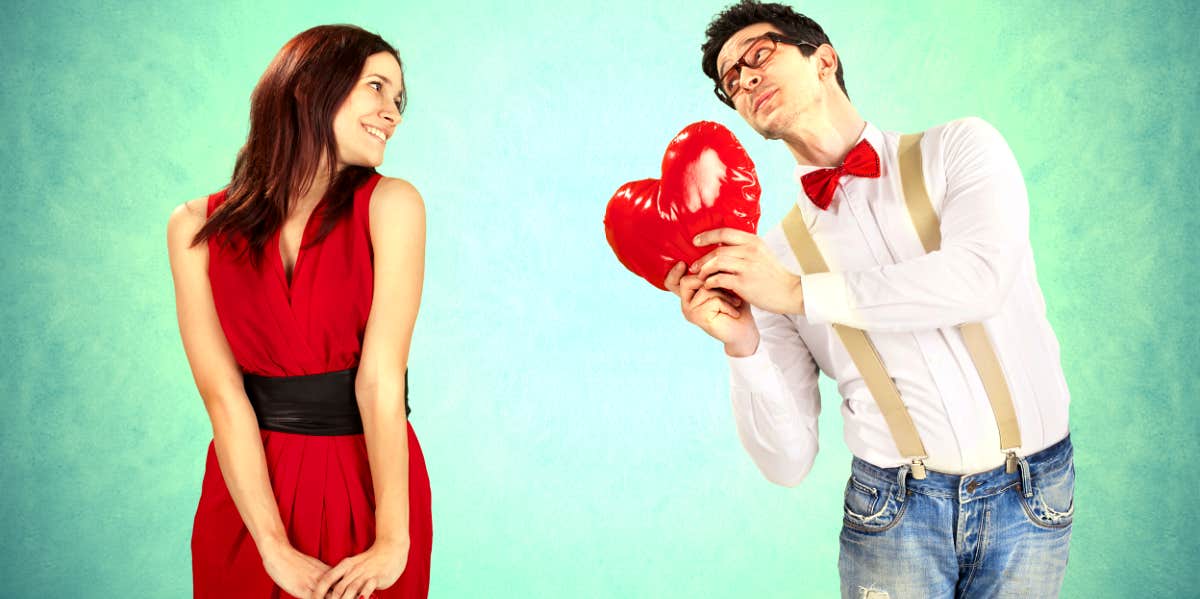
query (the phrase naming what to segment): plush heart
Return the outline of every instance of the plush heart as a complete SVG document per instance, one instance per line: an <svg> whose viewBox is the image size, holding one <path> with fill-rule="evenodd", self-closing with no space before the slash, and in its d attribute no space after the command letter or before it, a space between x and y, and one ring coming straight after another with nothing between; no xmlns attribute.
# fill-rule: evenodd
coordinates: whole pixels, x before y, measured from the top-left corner
<svg viewBox="0 0 1200 599"><path fill-rule="evenodd" d="M620 262L627 268L660 289L665 289L664 282L668 272L679 261L690 263L706 254L713 246L697 247L691 242L695 235L711 229L730 227L754 233L760 214L760 189L753 163L741 145L729 130L717 123L702 121L687 126L669 143L662 162L662 179L647 179L626 183L619 188L609 201L604 220L607 240Z"/></svg>

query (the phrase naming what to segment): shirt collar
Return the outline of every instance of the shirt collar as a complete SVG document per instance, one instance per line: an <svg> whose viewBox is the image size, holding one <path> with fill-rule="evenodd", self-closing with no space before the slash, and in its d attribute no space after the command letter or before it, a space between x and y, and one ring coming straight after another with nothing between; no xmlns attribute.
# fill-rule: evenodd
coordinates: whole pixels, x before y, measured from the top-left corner
<svg viewBox="0 0 1200 599"><path fill-rule="evenodd" d="M852 147L865 139L872 145L876 152L882 156L882 151L884 139L883 133L880 129L870 122L866 120L864 128L859 137L854 143ZM810 165L798 164L794 171L794 178L797 183L800 183L801 177L808 173L828 167Z"/></svg>

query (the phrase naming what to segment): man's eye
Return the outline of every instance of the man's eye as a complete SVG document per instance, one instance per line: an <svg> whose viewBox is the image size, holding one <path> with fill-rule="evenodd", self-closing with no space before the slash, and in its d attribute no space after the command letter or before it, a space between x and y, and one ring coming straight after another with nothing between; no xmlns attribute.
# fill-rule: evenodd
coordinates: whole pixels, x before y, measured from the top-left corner
<svg viewBox="0 0 1200 599"><path fill-rule="evenodd" d="M771 49L764 47L757 50L754 54L753 59L755 64L761 64L771 53Z"/></svg>
<svg viewBox="0 0 1200 599"><path fill-rule="evenodd" d="M732 93L736 89L738 80L737 77L729 76L731 77L727 77L723 84L724 90L728 93Z"/></svg>

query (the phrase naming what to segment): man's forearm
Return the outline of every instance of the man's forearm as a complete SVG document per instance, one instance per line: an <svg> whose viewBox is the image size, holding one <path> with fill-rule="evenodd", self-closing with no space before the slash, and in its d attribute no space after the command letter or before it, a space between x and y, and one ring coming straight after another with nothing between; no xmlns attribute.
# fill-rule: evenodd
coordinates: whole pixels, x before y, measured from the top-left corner
<svg viewBox="0 0 1200 599"><path fill-rule="evenodd" d="M731 376L731 396L738 435L744 447L765 477L777 484L791 486L798 484L810 471L818 448L817 419L820 398L806 397L804 401L797 401L794 392L816 394L815 377L811 385L798 385L799 389L791 389L779 369L761 347L753 355L743 358L730 358Z"/></svg>

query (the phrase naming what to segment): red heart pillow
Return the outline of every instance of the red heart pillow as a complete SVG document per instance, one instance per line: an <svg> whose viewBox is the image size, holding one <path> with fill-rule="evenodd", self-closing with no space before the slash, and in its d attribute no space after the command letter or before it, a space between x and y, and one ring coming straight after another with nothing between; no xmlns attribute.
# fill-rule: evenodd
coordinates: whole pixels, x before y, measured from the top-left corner
<svg viewBox="0 0 1200 599"><path fill-rule="evenodd" d="M626 183L620 187L609 201L604 220L607 240L620 262L631 271L661 290L668 272L678 262L690 263L708 252L711 247L697 247L692 244L693 236L708 230L730 226L754 234L760 214L760 189L753 163L741 145L729 130L716 122L701 121L687 126L669 143L662 164L662 180L647 179Z"/></svg>

